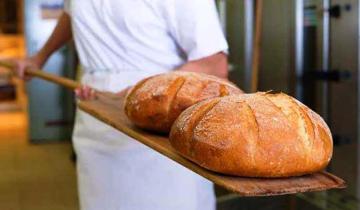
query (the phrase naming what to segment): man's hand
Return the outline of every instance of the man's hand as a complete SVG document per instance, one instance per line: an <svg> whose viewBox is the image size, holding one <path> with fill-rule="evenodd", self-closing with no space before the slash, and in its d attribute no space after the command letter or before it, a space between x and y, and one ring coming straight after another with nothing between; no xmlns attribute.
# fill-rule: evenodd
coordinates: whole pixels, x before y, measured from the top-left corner
<svg viewBox="0 0 360 210"><path fill-rule="evenodd" d="M11 64L13 66L12 70L15 75L22 79L27 81L31 79L31 76L27 75L26 73L26 69L39 70L43 66L44 62L39 56L34 56L30 57L21 59L2 59L3 62Z"/></svg>
<svg viewBox="0 0 360 210"><path fill-rule="evenodd" d="M96 98L95 90L89 87L89 86L84 85L82 86L81 87L76 89L75 92L76 97L80 99L81 100L91 100Z"/></svg>
<svg viewBox="0 0 360 210"><path fill-rule="evenodd" d="M76 96L81 100L91 100L95 99L99 96L101 95L103 96L119 98L117 97L122 96L126 95L131 88L132 87L128 87L119 92L113 93L114 92L109 92L101 91L103 92L98 92L88 86L87 86L84 85L79 88L78 87L75 91ZM99 95L96 94L98 93Z"/></svg>

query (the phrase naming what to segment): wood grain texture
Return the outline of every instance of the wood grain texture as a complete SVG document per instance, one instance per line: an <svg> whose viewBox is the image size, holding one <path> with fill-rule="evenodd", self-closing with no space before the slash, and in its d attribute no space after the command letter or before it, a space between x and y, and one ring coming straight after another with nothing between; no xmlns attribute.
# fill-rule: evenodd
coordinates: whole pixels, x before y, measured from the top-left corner
<svg viewBox="0 0 360 210"><path fill-rule="evenodd" d="M341 179L333 175L326 172L321 172L314 174L305 176L289 178L270 179L252 178L228 176L209 171L189 161L181 156L171 147L167 136L161 136L149 133L134 127L127 118L123 110L124 95L116 96L108 93L106 94L98 94L97 100L87 101L83 101L79 103L79 107L84 111L92 115L102 121L108 124L156 151L164 155L187 168L213 182L218 185L223 187L242 196L267 196L298 193L312 191L319 191L345 187L345 182Z"/></svg>

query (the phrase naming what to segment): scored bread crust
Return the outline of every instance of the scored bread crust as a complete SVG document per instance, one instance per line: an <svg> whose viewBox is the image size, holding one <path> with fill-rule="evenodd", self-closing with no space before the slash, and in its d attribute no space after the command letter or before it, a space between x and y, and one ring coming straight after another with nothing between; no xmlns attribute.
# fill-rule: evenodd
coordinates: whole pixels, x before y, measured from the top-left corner
<svg viewBox="0 0 360 210"><path fill-rule="evenodd" d="M232 83L214 76L200 73L175 71L174 72L158 75L147 78L137 83L127 94L124 107L126 115L137 126L144 129L160 132L169 132L170 129L173 123L182 111L194 104L205 99L217 97L243 93L241 90Z"/></svg>
<svg viewBox="0 0 360 210"><path fill-rule="evenodd" d="M232 175L252 177L281 177L298 176L319 171L325 168L331 159L333 149L332 138L329 128L320 116L295 99L285 94L254 93L250 94L236 95L211 99L201 102L185 110L174 123L170 133L170 143L181 155L203 167L216 172Z"/></svg>

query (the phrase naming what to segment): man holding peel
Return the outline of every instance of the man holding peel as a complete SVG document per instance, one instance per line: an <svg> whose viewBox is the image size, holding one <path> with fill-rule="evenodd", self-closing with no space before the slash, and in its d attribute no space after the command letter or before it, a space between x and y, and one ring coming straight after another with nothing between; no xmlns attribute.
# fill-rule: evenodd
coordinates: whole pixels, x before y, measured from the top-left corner
<svg viewBox="0 0 360 210"><path fill-rule="evenodd" d="M41 68L52 53L69 41L74 39L79 56L83 73L81 81L84 86L76 91L76 95L83 100L91 99L94 95L92 88L102 91L119 92L146 77L174 70L203 72L225 78L227 77L227 58L225 53L227 45L221 29L213 0L109 0L67 0L65 9L53 33L43 48L35 56L15 61L17 74L25 79L24 70L28 68ZM114 129L78 109L73 137L74 146L78 158L77 167L81 210L131 210L135 209L158 210L215 210L215 199L212 184L199 176Z"/></svg>

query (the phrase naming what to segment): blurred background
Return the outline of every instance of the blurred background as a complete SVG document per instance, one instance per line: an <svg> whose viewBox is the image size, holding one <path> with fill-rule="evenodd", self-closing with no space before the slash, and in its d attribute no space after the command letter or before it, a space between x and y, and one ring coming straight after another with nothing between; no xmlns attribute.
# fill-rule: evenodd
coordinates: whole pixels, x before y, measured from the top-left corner
<svg viewBox="0 0 360 210"><path fill-rule="evenodd" d="M328 170L346 180L348 188L344 190L301 194L263 198L241 198L221 188L216 188L219 210L252 210L256 209L269 210L287 209L292 210L316 210L320 209L339 210L359 210L360 186L360 155L358 151L360 115L359 71L360 67L360 37L359 0L265 0L262 5L260 63L258 75L252 71L254 49L255 23L256 0L217 0L222 25L230 46L230 79L247 91L251 91L251 80L258 78L258 89L262 91L282 91L295 97L322 115L329 125L333 133L334 143L334 158ZM75 103L72 93L58 86L36 79L26 83L14 78L8 70L0 68L0 209L12 210L79 209L78 204L74 158L71 142L71 135L74 116ZM44 43L52 31L63 8L63 0L0 0L0 58L21 57L35 53ZM69 44L53 55L44 68L52 73L75 79L77 74L76 55L73 44Z"/></svg>

